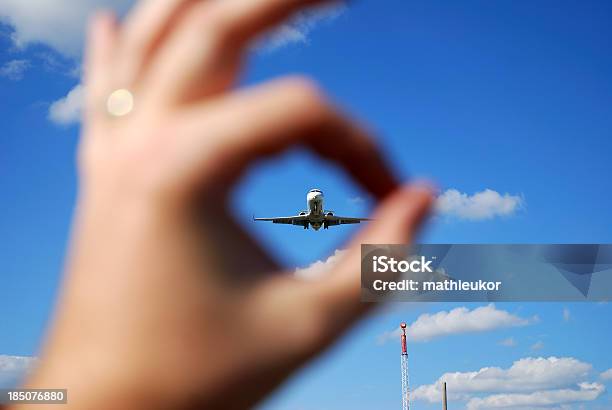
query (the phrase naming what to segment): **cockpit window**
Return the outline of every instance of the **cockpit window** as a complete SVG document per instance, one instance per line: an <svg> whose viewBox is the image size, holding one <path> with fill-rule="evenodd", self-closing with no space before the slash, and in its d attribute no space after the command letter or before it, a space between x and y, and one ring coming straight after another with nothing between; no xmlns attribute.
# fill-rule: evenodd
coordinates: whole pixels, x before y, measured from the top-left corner
<svg viewBox="0 0 612 410"><path fill-rule="evenodd" d="M309 192L312 192L321 193L321 190L317 189L313 189Z"/></svg>

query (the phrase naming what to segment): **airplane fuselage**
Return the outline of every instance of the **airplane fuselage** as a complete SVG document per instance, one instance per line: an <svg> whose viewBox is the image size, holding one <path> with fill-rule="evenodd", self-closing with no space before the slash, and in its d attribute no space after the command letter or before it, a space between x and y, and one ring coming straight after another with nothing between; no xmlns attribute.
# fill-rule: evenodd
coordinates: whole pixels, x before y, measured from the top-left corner
<svg viewBox="0 0 612 410"><path fill-rule="evenodd" d="M324 197L323 193L319 190L314 189L307 193L307 206L310 224L315 230L320 229L323 224L324 220L325 213L323 207Z"/></svg>
<svg viewBox="0 0 612 410"><path fill-rule="evenodd" d="M323 205L324 197L322 192L318 191L312 191L307 194L307 205L310 215L315 216L319 215L323 215Z"/></svg>

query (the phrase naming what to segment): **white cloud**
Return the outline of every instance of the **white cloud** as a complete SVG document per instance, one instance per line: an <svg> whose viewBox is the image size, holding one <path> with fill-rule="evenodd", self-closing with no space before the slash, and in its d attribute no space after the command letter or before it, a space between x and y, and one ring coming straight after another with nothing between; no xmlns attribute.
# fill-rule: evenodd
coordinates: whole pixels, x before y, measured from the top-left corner
<svg viewBox="0 0 612 410"><path fill-rule="evenodd" d="M402 332L399 327L395 329L391 330L383 333L377 336L377 344L381 345L386 343L390 341L399 340L400 336L401 336Z"/></svg>
<svg viewBox="0 0 612 410"><path fill-rule="evenodd" d="M323 276L346 254L347 250L336 250L333 255L329 257L324 261L317 261L313 263L309 266L305 268L299 268L295 270L295 276L305 279L315 279L319 278Z"/></svg>
<svg viewBox="0 0 612 410"><path fill-rule="evenodd" d="M612 380L612 368L609 369L605 371L600 374L601 379L608 381L608 380Z"/></svg>
<svg viewBox="0 0 612 410"><path fill-rule="evenodd" d="M42 43L65 55L75 57L81 53L86 25L89 17L98 8L114 9L118 14L125 14L134 4L136 0L27 0L1 0L0 5L0 20L13 27L12 40L17 47L23 47L35 43ZM264 48L273 49L292 43L307 43L308 35L319 22L332 20L344 11L345 7L338 4L333 4L300 13L288 23L281 26L266 37L268 42Z"/></svg>
<svg viewBox="0 0 612 410"><path fill-rule="evenodd" d="M12 38L16 46L21 47L34 43L42 43L65 55L75 56L79 54L83 43L84 33L88 18L93 11L101 7L111 8L123 13L133 4L133 0L81 0L77 1L69 0L1 0L0 5L0 19L13 27Z"/></svg>
<svg viewBox="0 0 612 410"><path fill-rule="evenodd" d="M366 202L366 201L363 197L359 196L354 196L356 197L350 197L348 200L348 202L354 205L362 204Z"/></svg>
<svg viewBox="0 0 612 410"><path fill-rule="evenodd" d="M433 314L423 314L414 322L407 327L407 335L409 340L413 342L422 342L431 340L436 338L458 334L484 332L502 328L525 326L538 321L537 317L529 318L523 318L512 314L506 311L497 309L493 303L471 310L465 307L459 307L449 311L443 311ZM399 329L382 334L378 338L378 343L384 343L389 340L393 340L400 336Z"/></svg>
<svg viewBox="0 0 612 410"><path fill-rule="evenodd" d="M34 56L36 63L47 71L62 74L74 79L80 79L82 74L82 68L80 63L70 58L64 57L58 53L48 50L36 52Z"/></svg>
<svg viewBox="0 0 612 410"><path fill-rule="evenodd" d="M499 394L488 396L484 398L473 398L469 400L466 406L466 410L481 410L496 409L500 408L508 410L531 409L538 408L545 409L566 404L591 401L596 399L605 391L605 387L601 384L597 383L579 383L578 388L538 391L528 394Z"/></svg>
<svg viewBox="0 0 612 410"><path fill-rule="evenodd" d="M531 350L536 351L542 350L544 347L545 346L543 341L538 341L531 346Z"/></svg>
<svg viewBox="0 0 612 410"><path fill-rule="evenodd" d="M469 220L482 220L491 219L498 216L508 216L517 212L525 204L523 199L520 195L501 194L493 190L489 189L470 195L462 193L455 189L449 189L439 196L436 203L436 209L439 214L446 216Z"/></svg>
<svg viewBox="0 0 612 410"><path fill-rule="evenodd" d="M544 358L533 358L529 357L515 361L511 367L507 369L496 367L485 367L473 372L463 372L445 373L434 384L419 386L413 391L413 399L431 402L439 402L441 398L440 384L447 381L450 397L459 400L467 400L476 394L489 393L529 393L570 387L585 381L592 369L591 365L571 357L561 358L554 357Z"/></svg>
<svg viewBox="0 0 612 410"><path fill-rule="evenodd" d="M54 102L50 106L48 115L50 120L58 124L66 125L78 122L80 119L84 96L84 87L79 84L72 89L66 96Z"/></svg>
<svg viewBox="0 0 612 410"><path fill-rule="evenodd" d="M24 75L27 70L31 65L30 60L20 59L17 59L6 62L0 69L0 77L5 77L13 81L18 81L22 79Z"/></svg>
<svg viewBox="0 0 612 410"><path fill-rule="evenodd" d="M296 26L289 24L284 24L277 28L264 39L264 42L261 47L266 50L273 50L284 46L291 43L307 43L307 33Z"/></svg>
<svg viewBox="0 0 612 410"><path fill-rule="evenodd" d="M270 51L280 48L292 43L302 43L304 44L308 42L308 36L316 26L322 22L327 22L332 21L345 12L346 6L340 3L332 3L298 13L291 21L280 26L264 36L263 41L259 44L259 48Z"/></svg>
<svg viewBox="0 0 612 410"><path fill-rule="evenodd" d="M517 344L516 340L512 337L510 337L500 341L498 344L505 347L515 347Z"/></svg>
<svg viewBox="0 0 612 410"><path fill-rule="evenodd" d="M15 384L20 382L21 380L35 364L37 359L32 357L0 355L0 388L6 388L15 387Z"/></svg>
<svg viewBox="0 0 612 410"><path fill-rule="evenodd" d="M571 318L571 313L569 309L568 308L564 308L563 311L563 317L564 321L568 322Z"/></svg>

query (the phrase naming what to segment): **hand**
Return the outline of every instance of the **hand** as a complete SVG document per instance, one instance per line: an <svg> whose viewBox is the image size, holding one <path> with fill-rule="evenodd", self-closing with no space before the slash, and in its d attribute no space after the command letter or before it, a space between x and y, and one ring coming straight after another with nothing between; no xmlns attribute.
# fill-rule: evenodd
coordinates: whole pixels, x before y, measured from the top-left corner
<svg viewBox="0 0 612 410"><path fill-rule="evenodd" d="M85 66L87 96L82 139L79 153L80 191L70 255L56 316L43 350L40 365L29 382L29 387L68 388L69 408L78 409L243 409L254 405L298 367L329 344L367 310L360 302L360 243L408 243L430 205L430 194L423 188L399 187L385 164L371 136L331 105L310 79L285 78L246 90L231 91L249 40L313 1L261 0L190 1L186 0L143 0L120 26L109 12L100 14L92 22ZM324 279L304 282L285 272L233 220L226 205L231 187L253 160L273 155L299 144L340 165L382 202L365 230L353 240L346 257ZM120 88L129 89L135 97L134 110L125 117L111 118L104 108L110 92Z"/></svg>

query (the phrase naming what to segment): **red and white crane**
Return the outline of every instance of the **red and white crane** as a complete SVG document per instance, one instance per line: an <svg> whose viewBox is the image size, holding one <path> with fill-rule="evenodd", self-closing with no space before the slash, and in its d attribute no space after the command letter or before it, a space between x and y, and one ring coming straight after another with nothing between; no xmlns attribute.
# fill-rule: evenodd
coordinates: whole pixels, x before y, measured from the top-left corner
<svg viewBox="0 0 612 410"><path fill-rule="evenodd" d="M400 326L402 330L401 339L401 373L402 395L402 410L409 410L410 406L410 394L409 383L408 362L408 358L406 336L406 323L402 322Z"/></svg>

